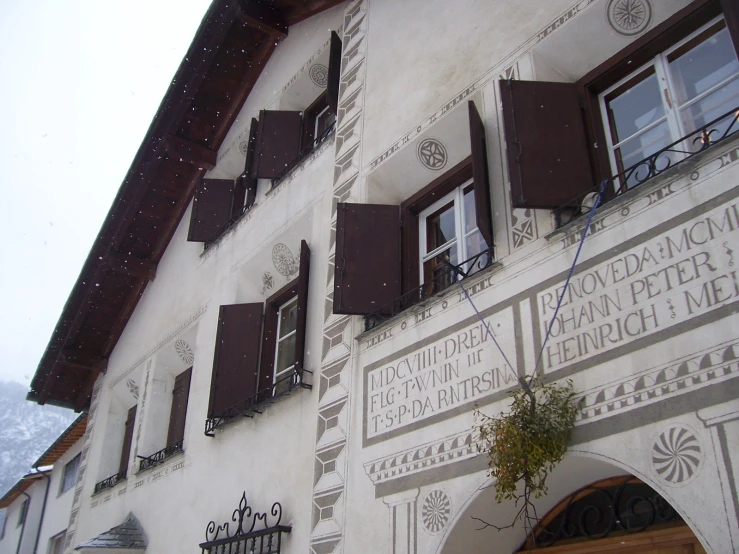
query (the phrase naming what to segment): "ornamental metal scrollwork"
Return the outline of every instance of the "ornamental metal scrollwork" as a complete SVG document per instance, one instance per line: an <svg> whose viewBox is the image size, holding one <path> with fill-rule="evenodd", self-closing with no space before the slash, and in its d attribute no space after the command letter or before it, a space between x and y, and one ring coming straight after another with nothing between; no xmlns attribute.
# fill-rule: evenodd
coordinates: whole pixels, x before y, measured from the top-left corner
<svg viewBox="0 0 739 554"><path fill-rule="evenodd" d="M211 520L207 525L205 534L206 542L213 542L225 539L234 539L258 531L267 530L279 527L282 516L282 507L279 502L275 502L272 506L270 513L254 511L248 504L245 492L244 492L238 506L234 511L231 518L232 522L237 525L232 535L229 529L229 522L225 522L221 525L217 525L215 521ZM249 525L250 518L251 523L248 529L244 526ZM273 519L270 525L270 514ZM261 526L257 525L261 522Z"/></svg>

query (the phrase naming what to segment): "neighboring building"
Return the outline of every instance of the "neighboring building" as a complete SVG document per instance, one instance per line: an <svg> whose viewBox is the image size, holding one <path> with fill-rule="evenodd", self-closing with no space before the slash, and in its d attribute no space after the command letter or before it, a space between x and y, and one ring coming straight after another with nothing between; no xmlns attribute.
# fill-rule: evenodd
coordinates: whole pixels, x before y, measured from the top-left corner
<svg viewBox="0 0 739 554"><path fill-rule="evenodd" d="M735 266L739 243L739 8L735 0L556 0L252 1L214 0L152 124L62 314L27 398L89 412L89 420L65 539L67 552L211 552L232 540L239 552L515 553L535 537L542 552L739 552L739 298ZM549 495L535 501L540 523L528 538L521 525L497 533L474 518L505 527L518 511L511 501L498 504L474 435L473 409L499 413L519 378L536 371L548 380L571 379L582 401L569 453L549 477ZM569 287L561 296L599 189L607 202L595 212Z"/></svg>
<svg viewBox="0 0 739 554"><path fill-rule="evenodd" d="M49 483L49 470L32 472L25 475L0 499L0 508L7 510L4 525L0 534L0 553L5 554L15 553L20 554L30 554L34 552L47 491Z"/></svg>

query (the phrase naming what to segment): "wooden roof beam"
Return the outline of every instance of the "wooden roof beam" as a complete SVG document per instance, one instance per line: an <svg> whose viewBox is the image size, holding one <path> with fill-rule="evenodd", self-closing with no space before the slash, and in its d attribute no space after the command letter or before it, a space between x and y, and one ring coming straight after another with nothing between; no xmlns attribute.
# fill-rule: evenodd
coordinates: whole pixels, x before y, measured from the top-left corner
<svg viewBox="0 0 739 554"><path fill-rule="evenodd" d="M80 412L87 404L87 402L91 395L95 383L101 372L92 369L88 375L84 385L80 391L74 403L74 412Z"/></svg>
<svg viewBox="0 0 739 554"><path fill-rule="evenodd" d="M104 372L107 370L108 358L102 356L95 352L73 348L65 348L58 357L57 362L67 366L93 372Z"/></svg>
<svg viewBox="0 0 739 554"><path fill-rule="evenodd" d="M237 19L249 26L259 30L267 34L274 36L277 41L282 40L287 37L288 31L288 27L279 9L262 0L239 0L239 10L237 14Z"/></svg>
<svg viewBox="0 0 739 554"><path fill-rule="evenodd" d="M201 145L171 134L165 138L165 148L167 153L170 157L200 168L207 169L211 169L215 167L217 159L217 152Z"/></svg>
<svg viewBox="0 0 739 554"><path fill-rule="evenodd" d="M107 268L115 272L123 274L148 281L153 281L156 276L157 264L150 260L144 260L130 254L124 254L119 252L109 251L105 257Z"/></svg>

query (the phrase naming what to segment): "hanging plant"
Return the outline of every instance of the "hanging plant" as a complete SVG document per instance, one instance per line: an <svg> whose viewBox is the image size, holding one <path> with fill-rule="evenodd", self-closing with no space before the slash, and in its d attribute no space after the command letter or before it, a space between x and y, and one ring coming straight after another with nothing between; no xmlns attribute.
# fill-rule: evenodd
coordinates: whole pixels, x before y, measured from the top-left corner
<svg viewBox="0 0 739 554"><path fill-rule="evenodd" d="M476 518L487 526L502 529L512 527L519 519L523 521L527 534L538 519L531 499L543 496L547 491L546 479L549 474L562 459L567 449L578 408L574 398L573 383L569 380L564 384L544 383L538 378L528 381L522 377L520 386L510 393L513 401L509 412L490 417L476 408L475 413L476 428L480 435L480 447L489 457L489 475L495 479L496 501L512 500L523 503L510 525L500 527ZM523 483L523 493L519 487Z"/></svg>

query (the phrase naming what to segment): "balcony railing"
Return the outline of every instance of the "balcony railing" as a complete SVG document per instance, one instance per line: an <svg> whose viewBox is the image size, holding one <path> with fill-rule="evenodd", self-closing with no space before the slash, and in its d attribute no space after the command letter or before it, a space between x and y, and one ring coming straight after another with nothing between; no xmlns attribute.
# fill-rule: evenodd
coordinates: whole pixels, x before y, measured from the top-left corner
<svg viewBox="0 0 739 554"><path fill-rule="evenodd" d="M247 417L252 418L256 414L261 414L266 406L275 402L284 396L291 394L294 390L299 388L312 389L312 385L304 382L305 373L312 375L312 371L301 369L288 373L269 386L257 392L253 395L227 409L220 413L206 419L205 428L205 435L211 437L215 436L214 430L239 417Z"/></svg>
<svg viewBox="0 0 739 554"><path fill-rule="evenodd" d="M705 150L726 140L739 132L739 106L713 120L608 179L606 185L606 193L603 202L610 201L655 177L681 164ZM568 201L554 211L557 228L588 212L600 188L600 184Z"/></svg>
<svg viewBox="0 0 739 554"><path fill-rule="evenodd" d="M299 154L290 162L284 168L272 181L272 189L278 186L280 182L300 164L330 136L335 132L336 122L334 122L309 144L302 148Z"/></svg>
<svg viewBox="0 0 739 554"><path fill-rule="evenodd" d="M95 485L93 494L96 494L104 490L115 487L119 483L126 480L127 474L127 470L125 470L116 474L106 478L99 482Z"/></svg>
<svg viewBox="0 0 739 554"><path fill-rule="evenodd" d="M450 264L430 280L418 287L411 290L375 311L364 316L365 322L365 331L369 331L408 308L442 292L457 281L462 280L494 264L494 249L491 247L454 266Z"/></svg>
<svg viewBox="0 0 739 554"><path fill-rule="evenodd" d="M147 457L143 456L138 456L140 459L138 471L141 472L160 464L168 458L178 453L183 452L183 440L180 440L151 455Z"/></svg>

